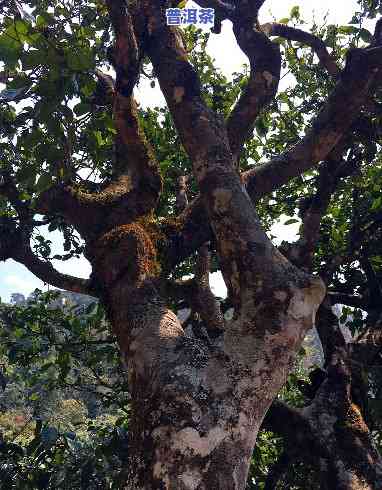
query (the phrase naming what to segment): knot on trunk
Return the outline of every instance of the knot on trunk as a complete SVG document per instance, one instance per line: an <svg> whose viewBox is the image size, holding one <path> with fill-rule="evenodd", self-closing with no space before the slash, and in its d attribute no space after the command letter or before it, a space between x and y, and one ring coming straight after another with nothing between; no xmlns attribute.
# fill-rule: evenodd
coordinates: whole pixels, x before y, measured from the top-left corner
<svg viewBox="0 0 382 490"><path fill-rule="evenodd" d="M156 255L156 250L150 236L143 226L136 224L130 224L117 227L101 236L95 243L92 249L92 259L93 265L97 274L107 287L112 287L117 282L122 279L127 281L132 287L137 286L148 278L158 274L160 267Z"/></svg>

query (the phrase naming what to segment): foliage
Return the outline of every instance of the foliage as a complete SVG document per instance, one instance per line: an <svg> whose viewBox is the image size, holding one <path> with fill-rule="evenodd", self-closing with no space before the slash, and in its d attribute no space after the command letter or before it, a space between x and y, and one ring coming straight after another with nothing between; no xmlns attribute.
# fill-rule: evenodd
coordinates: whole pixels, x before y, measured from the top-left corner
<svg viewBox="0 0 382 490"><path fill-rule="evenodd" d="M57 430L54 426L42 425L37 425L33 439L26 446L13 443L3 443L0 447L0 474L3 490L20 489L42 490L49 489L111 489L120 488L119 484L126 456L127 439L125 430L121 427L114 427L110 424L98 427L94 423L88 426L89 437L84 438L73 432L64 432Z"/></svg>
<svg viewBox="0 0 382 490"><path fill-rule="evenodd" d="M102 309L89 298L73 295L78 303L69 303L68 297L55 292L46 294L36 292L29 300L12 306L1 304L0 310L1 360L6 369L7 385L0 401L4 410L0 417L0 432L2 436L0 447L0 474L3 488L37 489L54 488L117 488L126 455L128 405L124 382L118 375L120 369L118 352L114 340L107 331ZM23 397L11 396L14 392L23 393Z"/></svg>
<svg viewBox="0 0 382 490"><path fill-rule="evenodd" d="M14 381L22 383L28 399L34 408L45 404L53 390L60 388L80 389L90 394L101 388L99 395L105 404L118 404L110 394L115 389L119 392L124 393L125 384L117 374L120 368L118 352L115 346L115 341L106 329L103 310L98 304L85 298L85 305L68 304L63 308L59 306L59 293L42 294L37 292L34 298L25 304L10 306L2 305L0 312L2 327L0 334L2 339L0 353L6 357L8 370L11 374ZM79 315L82 308L84 313Z"/></svg>

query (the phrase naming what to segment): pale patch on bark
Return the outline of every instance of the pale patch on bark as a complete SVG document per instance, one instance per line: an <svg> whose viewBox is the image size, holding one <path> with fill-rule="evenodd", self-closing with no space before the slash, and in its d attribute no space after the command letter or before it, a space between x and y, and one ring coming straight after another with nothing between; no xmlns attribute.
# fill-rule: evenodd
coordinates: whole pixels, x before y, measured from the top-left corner
<svg viewBox="0 0 382 490"><path fill-rule="evenodd" d="M165 484L165 488L170 488L170 480L168 474L168 469L165 462L163 465L162 462L158 459L153 468L153 475L155 479L160 479ZM159 455L159 451L156 451L157 455L158 458Z"/></svg>
<svg viewBox="0 0 382 490"><path fill-rule="evenodd" d="M290 302L287 313L290 316L296 320L300 320L311 316L312 320L312 325L313 327L316 312L324 297L326 288L321 279L313 277L310 288L296 289L294 294Z"/></svg>
<svg viewBox="0 0 382 490"><path fill-rule="evenodd" d="M231 281L233 291L236 293L240 291L240 277L236 262L234 260L231 265L232 266Z"/></svg>
<svg viewBox="0 0 382 490"><path fill-rule="evenodd" d="M251 425L251 422L249 418L242 412L241 412L239 416L238 431L239 429L240 439L244 441L248 438L250 433L252 433L253 429L253 422Z"/></svg>
<svg viewBox="0 0 382 490"><path fill-rule="evenodd" d="M180 476L180 479L188 490L195 490L197 489L200 482L201 482L202 478L199 472L195 471L189 471Z"/></svg>
<svg viewBox="0 0 382 490"><path fill-rule="evenodd" d="M304 292L304 290L297 290L293 296L290 301L287 313L291 317L296 320L300 320L309 316L312 314L312 306L307 296Z"/></svg>
<svg viewBox="0 0 382 490"><path fill-rule="evenodd" d="M215 190L214 190L213 194L214 200L214 211L217 213L226 213L229 209L231 204L232 196L232 192L233 191L225 189L219 188Z"/></svg>
<svg viewBox="0 0 382 490"><path fill-rule="evenodd" d="M319 420L320 430L321 434L326 438L330 438L333 432L333 427L337 420L337 416L332 416L328 414L324 413L322 413L321 415L320 413L318 420Z"/></svg>
<svg viewBox="0 0 382 490"><path fill-rule="evenodd" d="M175 86L177 87L174 87L173 97L176 103L181 103L185 93L185 91L184 87L180 86Z"/></svg>
<svg viewBox="0 0 382 490"><path fill-rule="evenodd" d="M174 29L173 32L175 36L176 42L179 50L183 52L180 53L180 58L184 60L187 60L187 52L185 48L183 36L181 30Z"/></svg>
<svg viewBox="0 0 382 490"><path fill-rule="evenodd" d="M224 314L224 318L227 322L228 321L232 320L234 312L234 308L229 308Z"/></svg>
<svg viewBox="0 0 382 490"><path fill-rule="evenodd" d="M172 442L171 447L173 451L178 451L182 454L188 456L192 455L196 456L205 457L209 455L223 440L229 436L229 434L219 426L211 429L205 436L201 436L197 430L191 427L187 427L179 431L171 436ZM165 427L154 429L153 433L153 437L159 440L163 438L168 438L168 434L171 428ZM157 464L161 464L159 460Z"/></svg>
<svg viewBox="0 0 382 490"><path fill-rule="evenodd" d="M168 346L174 342L176 338L184 335L184 331L175 313L170 310L161 307L154 311L148 307L146 311L138 312L131 324L131 341L129 347L128 365L130 370L138 375L143 376L147 375L147 371L150 370L157 361L158 343Z"/></svg>
<svg viewBox="0 0 382 490"><path fill-rule="evenodd" d="M269 35L271 33L272 29L272 24L270 23L266 23L261 26L262 33L263 32L267 35Z"/></svg>

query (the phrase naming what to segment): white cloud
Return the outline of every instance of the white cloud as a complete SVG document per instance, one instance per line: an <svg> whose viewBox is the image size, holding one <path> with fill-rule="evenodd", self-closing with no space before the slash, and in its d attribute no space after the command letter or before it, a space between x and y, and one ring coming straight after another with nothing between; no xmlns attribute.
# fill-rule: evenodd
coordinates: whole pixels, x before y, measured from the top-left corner
<svg viewBox="0 0 382 490"><path fill-rule="evenodd" d="M36 288L45 290L46 288L41 281L40 281L32 275L30 279L26 280L26 278L22 276L12 274L5 277L3 280L5 284L9 290L9 294L16 292L23 294L27 296Z"/></svg>

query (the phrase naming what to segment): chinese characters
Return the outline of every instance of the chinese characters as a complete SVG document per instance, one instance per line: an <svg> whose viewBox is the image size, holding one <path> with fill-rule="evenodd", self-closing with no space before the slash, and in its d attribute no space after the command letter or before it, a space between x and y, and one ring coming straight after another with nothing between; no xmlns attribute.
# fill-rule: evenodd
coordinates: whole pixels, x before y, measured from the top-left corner
<svg viewBox="0 0 382 490"><path fill-rule="evenodd" d="M192 25L201 24L203 25L214 24L214 20L215 14L214 9L210 8L186 8L182 9L178 8L171 8L166 10L167 25Z"/></svg>

